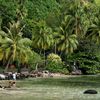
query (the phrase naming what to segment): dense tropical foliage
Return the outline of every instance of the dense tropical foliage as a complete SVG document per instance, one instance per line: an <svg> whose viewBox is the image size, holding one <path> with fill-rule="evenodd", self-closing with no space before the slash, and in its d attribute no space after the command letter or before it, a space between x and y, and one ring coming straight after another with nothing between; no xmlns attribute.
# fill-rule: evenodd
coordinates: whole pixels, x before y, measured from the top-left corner
<svg viewBox="0 0 100 100"><path fill-rule="evenodd" d="M74 62L79 62L79 68L83 73L84 74L92 74L99 73L100 67L100 17L100 13L99 0L0 0L0 67L5 68L6 71L12 63L13 64L14 64L17 68L25 65L32 69L35 69L35 67L38 63L38 67L41 67L50 71L55 72L67 73L71 71L70 69ZM53 57L58 57L61 61L62 62L59 61L55 62L55 61Z"/></svg>

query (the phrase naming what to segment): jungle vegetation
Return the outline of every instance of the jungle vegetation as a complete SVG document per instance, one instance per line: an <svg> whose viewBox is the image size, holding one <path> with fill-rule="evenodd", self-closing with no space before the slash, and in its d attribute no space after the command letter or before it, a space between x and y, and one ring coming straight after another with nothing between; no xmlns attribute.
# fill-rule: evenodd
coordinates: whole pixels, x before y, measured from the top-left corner
<svg viewBox="0 0 100 100"><path fill-rule="evenodd" d="M66 74L70 73L71 72L73 63L78 61L79 65L79 69L84 73L82 74L95 74L100 73L100 5L99 7L100 1L98 0L0 0L0 67L2 70L2 68L6 71L11 67L9 66L14 65L18 69L19 69L26 66L32 70L35 69L38 64L38 68L46 69L52 72L58 72Z"/></svg>

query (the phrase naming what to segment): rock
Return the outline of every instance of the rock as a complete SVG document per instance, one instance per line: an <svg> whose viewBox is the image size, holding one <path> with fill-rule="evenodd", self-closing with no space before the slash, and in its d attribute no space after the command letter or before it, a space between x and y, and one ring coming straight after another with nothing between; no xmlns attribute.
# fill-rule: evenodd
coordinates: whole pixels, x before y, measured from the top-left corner
<svg viewBox="0 0 100 100"><path fill-rule="evenodd" d="M87 90L83 93L86 94L96 94L99 93L95 90Z"/></svg>
<svg viewBox="0 0 100 100"><path fill-rule="evenodd" d="M4 74L0 74L0 79L4 80L5 78L6 80L6 76Z"/></svg>
<svg viewBox="0 0 100 100"><path fill-rule="evenodd" d="M1 88L2 88L1 84L0 87Z"/></svg>
<svg viewBox="0 0 100 100"><path fill-rule="evenodd" d="M81 70L75 70L77 71L72 71L71 74L74 75L82 75L82 74Z"/></svg>

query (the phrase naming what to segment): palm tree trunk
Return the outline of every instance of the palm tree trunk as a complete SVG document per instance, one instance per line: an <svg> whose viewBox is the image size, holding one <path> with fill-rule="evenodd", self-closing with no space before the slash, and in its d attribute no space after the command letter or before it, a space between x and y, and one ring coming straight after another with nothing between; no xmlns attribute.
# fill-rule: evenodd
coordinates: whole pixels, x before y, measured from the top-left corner
<svg viewBox="0 0 100 100"><path fill-rule="evenodd" d="M44 68L46 65L45 58L46 60L45 55L45 48L44 51Z"/></svg>
<svg viewBox="0 0 100 100"><path fill-rule="evenodd" d="M60 53L60 58L62 55L62 50Z"/></svg>
<svg viewBox="0 0 100 100"><path fill-rule="evenodd" d="M9 65L11 61L11 57L10 57L5 68L4 72L7 72Z"/></svg>
<svg viewBox="0 0 100 100"><path fill-rule="evenodd" d="M55 55L56 53L56 41L55 43Z"/></svg>
<svg viewBox="0 0 100 100"><path fill-rule="evenodd" d="M17 62L18 69L18 73L22 72L21 71L20 65L20 61Z"/></svg>
<svg viewBox="0 0 100 100"><path fill-rule="evenodd" d="M12 52L9 56L9 58L7 62L7 64L4 71L7 72L10 62L11 64L12 56Z"/></svg>
<svg viewBox="0 0 100 100"><path fill-rule="evenodd" d="M41 49L39 53L41 56Z"/></svg>
<svg viewBox="0 0 100 100"><path fill-rule="evenodd" d="M38 64L37 62L35 69L37 72L38 68Z"/></svg>

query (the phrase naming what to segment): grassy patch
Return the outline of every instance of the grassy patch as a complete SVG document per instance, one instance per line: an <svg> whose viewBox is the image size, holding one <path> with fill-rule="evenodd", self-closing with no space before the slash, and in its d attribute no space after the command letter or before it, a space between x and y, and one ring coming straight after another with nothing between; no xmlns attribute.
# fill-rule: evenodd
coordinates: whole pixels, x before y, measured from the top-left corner
<svg viewBox="0 0 100 100"><path fill-rule="evenodd" d="M20 88L8 90L7 89L5 90L1 90L0 93L0 100L100 100L100 93L99 95L100 89L100 76L77 76L79 77L74 77L58 78L39 78L27 79L19 81L17 81L17 86ZM98 92L98 94L94 95L89 95L83 94L84 91L88 89L96 89Z"/></svg>

